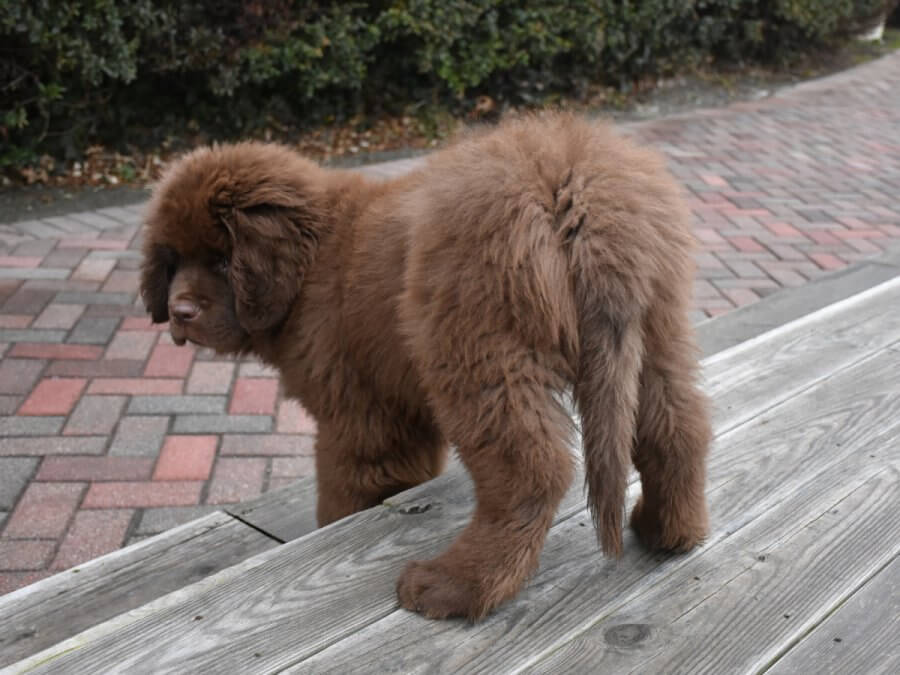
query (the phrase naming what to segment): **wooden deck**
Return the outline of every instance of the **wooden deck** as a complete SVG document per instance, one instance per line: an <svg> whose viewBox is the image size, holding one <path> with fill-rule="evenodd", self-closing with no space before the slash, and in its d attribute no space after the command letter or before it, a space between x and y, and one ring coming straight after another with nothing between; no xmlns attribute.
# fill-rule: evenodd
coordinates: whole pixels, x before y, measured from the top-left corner
<svg viewBox="0 0 900 675"><path fill-rule="evenodd" d="M579 484L566 497L549 536L538 573L518 597L480 624L428 621L397 607L393 585L405 561L437 554L466 523L472 504L470 484L460 467L385 504L309 534L313 492L307 484L204 519L0 598L0 662L11 672L96 673L277 672L303 673L470 672L494 673L681 672L744 673L900 673L900 276L704 359L705 386L715 402L716 441L710 458L708 491L714 528L706 544L688 555L668 556L647 552L627 533L624 557L616 563L600 556ZM640 490L631 480L629 504Z"/></svg>

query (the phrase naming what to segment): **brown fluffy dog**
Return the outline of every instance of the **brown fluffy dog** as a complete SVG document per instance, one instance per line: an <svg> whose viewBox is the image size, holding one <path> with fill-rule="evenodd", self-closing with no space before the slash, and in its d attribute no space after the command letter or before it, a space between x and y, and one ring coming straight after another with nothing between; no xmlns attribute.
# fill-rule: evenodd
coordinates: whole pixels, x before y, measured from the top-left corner
<svg viewBox="0 0 900 675"><path fill-rule="evenodd" d="M569 445L573 425L558 395L571 386L581 418L589 503L604 552L620 554L627 469L631 458L641 475L643 493L630 523L649 546L686 551L706 534L705 461L710 432L705 400L695 385L696 356L687 313L692 281L692 238L680 194L657 155L616 136L609 128L562 114L511 119L494 129L471 134L430 158L424 169L391 182L370 182L356 173L323 169L281 146L251 143L196 150L171 167L157 188L147 216L142 292L154 322L170 320L172 336L229 353L253 353L280 370L286 395L298 398L317 420L318 521L322 526L438 475L452 442L475 482L477 504L471 522L443 555L407 565L397 585L401 605L430 617L465 616L476 620L516 593L534 569L553 515L574 474Z"/></svg>

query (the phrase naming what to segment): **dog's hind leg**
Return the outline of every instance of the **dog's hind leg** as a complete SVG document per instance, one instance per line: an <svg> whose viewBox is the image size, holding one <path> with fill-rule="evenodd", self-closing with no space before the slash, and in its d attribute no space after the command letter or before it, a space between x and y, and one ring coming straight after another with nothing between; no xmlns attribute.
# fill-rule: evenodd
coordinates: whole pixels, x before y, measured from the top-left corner
<svg viewBox="0 0 900 675"><path fill-rule="evenodd" d="M473 332L475 336L465 344L442 340L441 347L434 345L421 371L442 431L458 446L459 455L473 478L477 502L471 522L443 554L432 560L409 563L397 584L401 605L433 619L459 615L476 621L517 592L537 566L540 552L557 508L574 474L569 444L573 424L554 394L563 385L559 372L536 352L520 343L514 334L501 332L490 334Z"/></svg>
<svg viewBox="0 0 900 675"><path fill-rule="evenodd" d="M705 497L705 465L711 433L706 397L697 387L695 373L697 365L692 331L686 314L677 298L660 299L647 315L645 323L645 356L641 377L636 441L633 451L633 461L641 476L642 494L631 515L631 525L646 545L664 550L685 551L699 543L707 533L708 519Z"/></svg>

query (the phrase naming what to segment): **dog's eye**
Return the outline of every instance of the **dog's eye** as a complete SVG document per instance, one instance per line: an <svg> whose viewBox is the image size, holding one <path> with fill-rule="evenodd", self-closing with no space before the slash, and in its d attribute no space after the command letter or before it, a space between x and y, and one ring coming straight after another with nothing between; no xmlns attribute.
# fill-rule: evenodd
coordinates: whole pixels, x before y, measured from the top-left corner
<svg viewBox="0 0 900 675"><path fill-rule="evenodd" d="M223 275L228 273L229 266L229 262L227 258L221 257L223 258L219 258L215 261L214 268L215 270Z"/></svg>

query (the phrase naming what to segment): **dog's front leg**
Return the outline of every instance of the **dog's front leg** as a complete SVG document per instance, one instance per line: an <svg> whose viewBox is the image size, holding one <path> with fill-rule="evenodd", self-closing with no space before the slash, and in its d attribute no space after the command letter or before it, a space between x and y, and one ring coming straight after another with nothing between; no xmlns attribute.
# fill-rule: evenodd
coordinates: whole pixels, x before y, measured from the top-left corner
<svg viewBox="0 0 900 675"><path fill-rule="evenodd" d="M385 432L380 434L372 423L372 417L367 418L365 428L360 428L358 420L348 416L339 420L319 422L316 446L317 506L317 520L320 527L354 513L377 505L387 498L437 476L443 469L446 456L446 444L435 429L408 429L403 438L394 426L393 434L388 432L389 426L384 424Z"/></svg>

